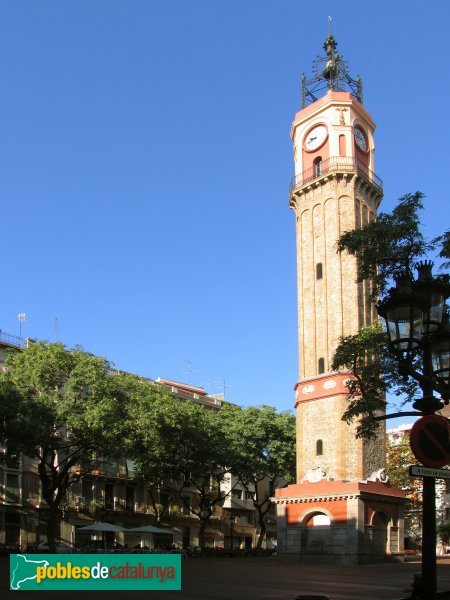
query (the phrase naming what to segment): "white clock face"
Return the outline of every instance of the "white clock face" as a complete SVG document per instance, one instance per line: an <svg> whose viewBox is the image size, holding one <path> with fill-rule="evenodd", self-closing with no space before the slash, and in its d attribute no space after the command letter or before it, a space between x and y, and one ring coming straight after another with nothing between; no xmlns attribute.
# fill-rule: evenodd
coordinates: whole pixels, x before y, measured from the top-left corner
<svg viewBox="0 0 450 600"><path fill-rule="evenodd" d="M368 147L367 145L367 141L365 135L362 130L357 127L354 128L354 132L355 140L357 145L362 151L366 152Z"/></svg>
<svg viewBox="0 0 450 600"><path fill-rule="evenodd" d="M306 150L311 151L315 150L323 144L326 139L328 135L327 128L323 125L318 125L308 132L307 136L306 134L304 145Z"/></svg>

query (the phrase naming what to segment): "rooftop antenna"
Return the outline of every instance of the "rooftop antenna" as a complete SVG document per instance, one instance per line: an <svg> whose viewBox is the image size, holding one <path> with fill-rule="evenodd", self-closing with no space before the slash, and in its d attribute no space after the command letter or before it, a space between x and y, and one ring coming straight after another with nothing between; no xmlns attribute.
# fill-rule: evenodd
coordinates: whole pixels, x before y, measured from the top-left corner
<svg viewBox="0 0 450 600"><path fill-rule="evenodd" d="M186 361L186 370L182 373L187 373L188 375L188 382L187 382L190 386L191 382L191 378L193 371L193 365L191 361Z"/></svg>
<svg viewBox="0 0 450 600"><path fill-rule="evenodd" d="M220 378L218 381L214 382L215 381L210 382L210 386L214 388L218 388L223 390L223 397L225 401L226 388L227 389L229 389L233 387L226 384L226 382L225 378Z"/></svg>
<svg viewBox="0 0 450 600"><path fill-rule="evenodd" d="M55 338L55 342L58 342L58 327L59 321L58 317L54 317L54 324Z"/></svg>
<svg viewBox="0 0 450 600"><path fill-rule="evenodd" d="M328 16L329 32L328 30L329 37L331 34L331 25L333 18L332 20L332 16Z"/></svg>
<svg viewBox="0 0 450 600"><path fill-rule="evenodd" d="M26 313L21 313L23 312L19 313L18 312L19 328L19 337L21 340L22 336L22 322L25 322L26 320Z"/></svg>

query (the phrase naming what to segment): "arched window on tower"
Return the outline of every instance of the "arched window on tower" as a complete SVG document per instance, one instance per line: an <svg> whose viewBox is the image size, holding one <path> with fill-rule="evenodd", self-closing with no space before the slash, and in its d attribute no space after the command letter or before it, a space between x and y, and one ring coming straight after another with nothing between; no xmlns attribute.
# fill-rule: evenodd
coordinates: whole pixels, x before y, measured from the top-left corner
<svg viewBox="0 0 450 600"><path fill-rule="evenodd" d="M319 156L315 158L313 162L314 176L317 177L323 174L323 165L322 158L323 157Z"/></svg>
<svg viewBox="0 0 450 600"><path fill-rule="evenodd" d="M318 359L318 374L323 374L325 371L325 367L324 358L322 357Z"/></svg>
<svg viewBox="0 0 450 600"><path fill-rule="evenodd" d="M316 441L316 455L319 456L323 455L323 441L320 439Z"/></svg>

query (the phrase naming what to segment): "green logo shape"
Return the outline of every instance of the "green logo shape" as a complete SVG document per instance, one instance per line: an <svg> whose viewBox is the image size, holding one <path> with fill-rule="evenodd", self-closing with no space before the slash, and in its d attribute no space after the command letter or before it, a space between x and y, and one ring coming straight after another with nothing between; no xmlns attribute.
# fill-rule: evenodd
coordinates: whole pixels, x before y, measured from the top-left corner
<svg viewBox="0 0 450 600"><path fill-rule="evenodd" d="M177 554L66 554L35 554L31 555L13 554L10 558L10 590L17 590L177 590L181 590L181 556Z"/></svg>

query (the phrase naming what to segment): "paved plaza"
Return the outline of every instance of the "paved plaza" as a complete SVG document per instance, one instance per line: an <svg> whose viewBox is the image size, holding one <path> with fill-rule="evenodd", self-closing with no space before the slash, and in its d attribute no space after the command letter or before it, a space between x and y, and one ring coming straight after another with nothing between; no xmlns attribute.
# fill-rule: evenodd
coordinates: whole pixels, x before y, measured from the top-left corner
<svg viewBox="0 0 450 600"><path fill-rule="evenodd" d="M44 595L52 600L88 600L92 598L96 600L148 600L152 598L166 600L290 600L297 594L322 594L333 600L395 600L404 596L402 590L412 579L412 574L420 569L419 562L381 564L365 566L305 565L284 562L278 557L274 558L255 558L187 559L182 562L182 574L183 588L180 592L139 591L117 592L100 591L96 592L49 592ZM1 600L12 597L17 592L9 591L9 557L0 557L1 570L0 595ZM441 559L438 566L438 591L450 590L450 559ZM19 591L19 599L26 600L31 597L35 600L45 600L39 596L39 592Z"/></svg>

